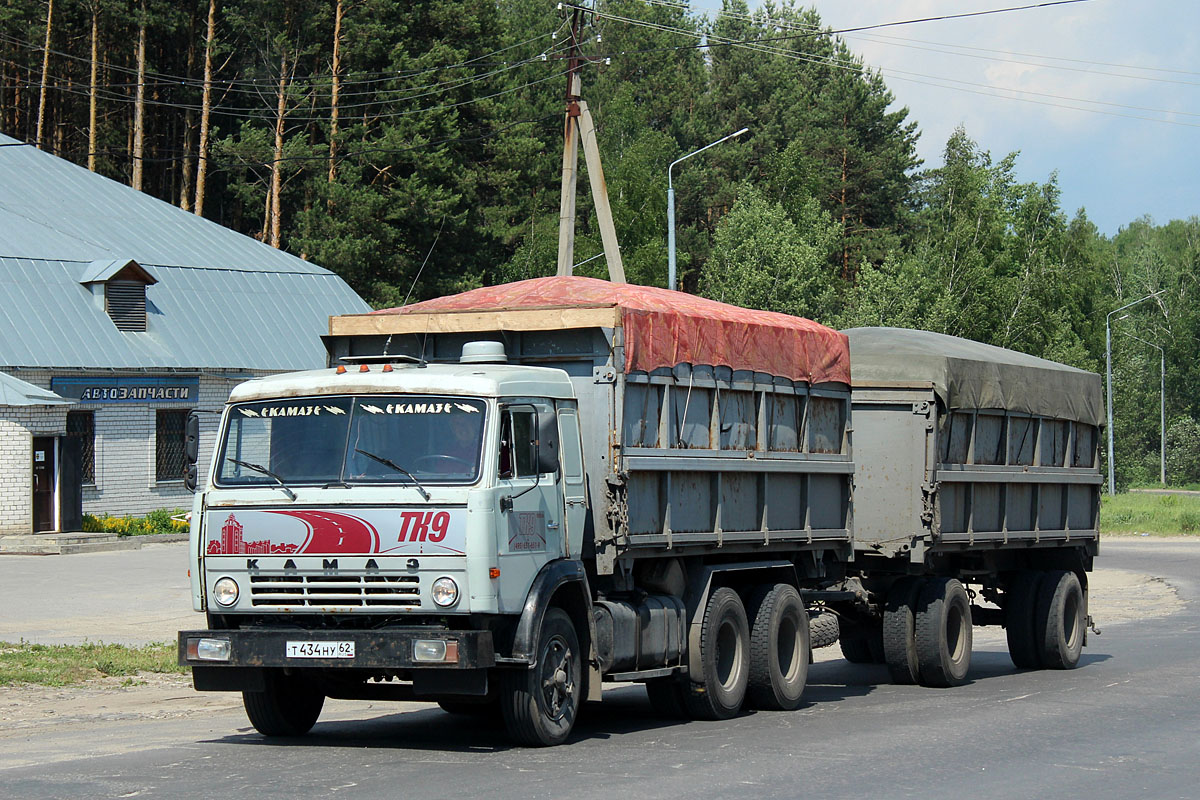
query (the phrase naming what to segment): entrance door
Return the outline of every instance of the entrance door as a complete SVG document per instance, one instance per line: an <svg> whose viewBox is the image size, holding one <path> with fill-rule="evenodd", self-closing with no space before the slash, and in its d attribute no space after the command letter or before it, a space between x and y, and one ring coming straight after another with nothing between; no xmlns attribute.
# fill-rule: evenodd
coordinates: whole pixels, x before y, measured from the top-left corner
<svg viewBox="0 0 1200 800"><path fill-rule="evenodd" d="M55 457L55 440L51 437L33 437L33 528L35 532L54 531Z"/></svg>

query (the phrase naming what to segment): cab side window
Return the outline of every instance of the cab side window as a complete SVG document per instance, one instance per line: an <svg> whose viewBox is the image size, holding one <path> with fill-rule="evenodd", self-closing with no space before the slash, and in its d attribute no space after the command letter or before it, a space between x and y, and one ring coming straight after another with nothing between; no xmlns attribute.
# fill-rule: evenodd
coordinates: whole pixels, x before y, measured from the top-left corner
<svg viewBox="0 0 1200 800"><path fill-rule="evenodd" d="M506 479L532 477L536 475L536 415L530 410L517 409L504 412L501 421L501 431L499 460L499 478Z"/></svg>

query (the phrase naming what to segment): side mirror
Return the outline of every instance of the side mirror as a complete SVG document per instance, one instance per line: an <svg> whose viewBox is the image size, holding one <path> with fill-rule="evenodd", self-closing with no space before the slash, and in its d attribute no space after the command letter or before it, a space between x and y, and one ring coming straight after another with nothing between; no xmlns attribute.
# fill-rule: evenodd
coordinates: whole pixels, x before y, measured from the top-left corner
<svg viewBox="0 0 1200 800"><path fill-rule="evenodd" d="M193 412L188 415L185 427L185 446L184 451L185 459L187 464L193 466L198 462L199 456L199 416Z"/></svg>
<svg viewBox="0 0 1200 800"><path fill-rule="evenodd" d="M186 488L194 493L198 484L198 471L197 464L199 456L199 416L193 412L188 415L185 425L185 440L184 453L185 459L184 482Z"/></svg>
<svg viewBox="0 0 1200 800"><path fill-rule="evenodd" d="M538 416L537 470L539 474L556 473L559 467L559 448L558 423L556 414L552 412L541 412Z"/></svg>

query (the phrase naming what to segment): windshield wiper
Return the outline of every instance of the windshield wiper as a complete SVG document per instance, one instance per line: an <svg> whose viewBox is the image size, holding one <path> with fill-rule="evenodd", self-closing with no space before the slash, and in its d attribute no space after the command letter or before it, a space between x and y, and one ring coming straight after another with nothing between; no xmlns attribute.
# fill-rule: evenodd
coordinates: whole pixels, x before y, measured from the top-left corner
<svg viewBox="0 0 1200 800"><path fill-rule="evenodd" d="M254 471L258 472L271 478L277 482L279 488L292 500L296 500L296 495L284 482L277 474L266 468L260 465L228 457L227 461Z"/></svg>
<svg viewBox="0 0 1200 800"><path fill-rule="evenodd" d="M355 446L354 451L375 461L383 465L393 469L403 474L409 478L425 500L429 501L430 495L415 477L412 473L385 457L369 452Z"/></svg>

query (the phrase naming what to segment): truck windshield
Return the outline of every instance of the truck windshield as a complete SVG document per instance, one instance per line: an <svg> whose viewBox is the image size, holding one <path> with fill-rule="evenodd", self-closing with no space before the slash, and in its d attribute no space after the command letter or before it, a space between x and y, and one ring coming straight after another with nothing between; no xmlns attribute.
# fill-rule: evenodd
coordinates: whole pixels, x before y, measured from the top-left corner
<svg viewBox="0 0 1200 800"><path fill-rule="evenodd" d="M244 465L262 465L287 486L370 483L409 484L469 484L478 480L486 406L482 400L418 395L371 395L281 399L233 405L220 447L216 484L227 486L253 486L277 483L272 477Z"/></svg>

